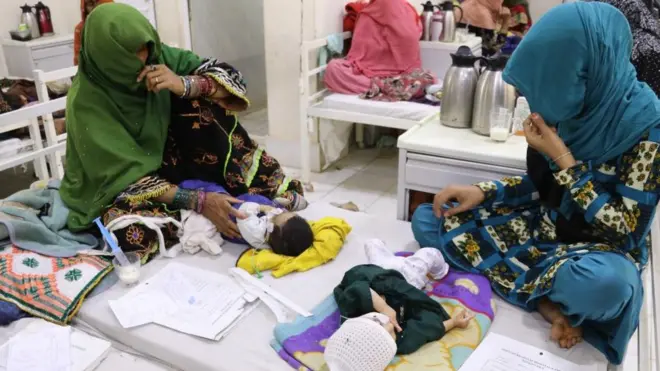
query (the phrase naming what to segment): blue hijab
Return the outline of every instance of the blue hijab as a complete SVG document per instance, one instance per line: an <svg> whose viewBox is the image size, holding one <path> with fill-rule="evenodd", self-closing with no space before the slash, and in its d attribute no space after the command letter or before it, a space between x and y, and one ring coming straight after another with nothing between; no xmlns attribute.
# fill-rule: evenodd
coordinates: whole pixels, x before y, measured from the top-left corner
<svg viewBox="0 0 660 371"><path fill-rule="evenodd" d="M632 47L632 37L630 27L624 15L611 5L595 2L576 2L557 6L546 13L530 30L513 54L507 65L503 75L505 81L514 86L527 98L532 111L541 115L549 125L557 125L559 135L577 160L597 165L619 156L634 146L649 129L660 123L660 102L648 84L637 81L635 68L630 62Z"/></svg>

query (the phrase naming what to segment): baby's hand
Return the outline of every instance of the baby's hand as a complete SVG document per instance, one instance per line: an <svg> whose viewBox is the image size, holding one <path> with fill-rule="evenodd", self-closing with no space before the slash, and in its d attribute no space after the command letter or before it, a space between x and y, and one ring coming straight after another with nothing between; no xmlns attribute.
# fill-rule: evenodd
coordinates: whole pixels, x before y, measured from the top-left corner
<svg viewBox="0 0 660 371"><path fill-rule="evenodd" d="M474 318L475 318L475 315L467 311L468 310L463 309L455 318L454 316L455 326L458 328L464 329L468 327L470 321Z"/></svg>
<svg viewBox="0 0 660 371"><path fill-rule="evenodd" d="M396 311L388 305L386 304L381 308L379 308L378 312L385 315L389 318L391 324L393 325L396 332L400 332L403 330L402 329L399 324L398 324Z"/></svg>

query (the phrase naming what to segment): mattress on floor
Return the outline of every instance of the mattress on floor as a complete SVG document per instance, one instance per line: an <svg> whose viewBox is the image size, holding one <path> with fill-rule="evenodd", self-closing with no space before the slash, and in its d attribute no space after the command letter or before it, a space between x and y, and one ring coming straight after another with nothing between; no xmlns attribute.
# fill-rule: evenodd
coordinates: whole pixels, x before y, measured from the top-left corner
<svg viewBox="0 0 660 371"><path fill-rule="evenodd" d="M370 115L388 117L416 121L416 122L424 119L431 115L439 113L439 107L420 103L402 101L396 102L386 102L362 99L357 95L349 95L336 93L332 93L326 97L314 107L367 114Z"/></svg>
<svg viewBox="0 0 660 371"><path fill-rule="evenodd" d="M231 331L227 337L217 342L203 340L155 325L150 325L128 330L122 329L107 305L107 301L122 296L127 290L119 284L105 292L86 301L78 315L78 319L102 332L107 336L150 356L158 358L169 364L185 370L205 371L266 370L290 370L289 366L279 358L269 345L276 320L264 305L260 305ZM326 297L341 280L345 271L358 264L367 263L363 247L365 239L379 237L394 251L413 251L419 247L414 241L409 223L396 220L380 220L372 215L345 211L324 203L315 203L300 214L311 220L326 216L343 217L353 228L344 247L335 261L304 273L296 273L276 280L266 274L262 280L309 311ZM491 330L534 345L583 365L586 371L606 371L607 363L604 357L589 345L583 343L568 351L562 350L548 340L549 326L537 314L528 314L498 300L499 307ZM194 256L182 255L174 259L178 262L193 265L222 273L233 266L243 247L226 243L222 257L212 257L201 253ZM142 272L150 276L171 261L166 258L158 258L144 267Z"/></svg>

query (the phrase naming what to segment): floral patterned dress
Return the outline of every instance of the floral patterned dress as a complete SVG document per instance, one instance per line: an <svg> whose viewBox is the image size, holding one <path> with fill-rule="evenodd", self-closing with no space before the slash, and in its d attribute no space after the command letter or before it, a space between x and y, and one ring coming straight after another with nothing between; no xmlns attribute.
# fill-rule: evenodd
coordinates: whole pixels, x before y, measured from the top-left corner
<svg viewBox="0 0 660 371"><path fill-rule="evenodd" d="M439 241L437 245L451 264L468 272L481 273L487 276L498 294L510 302L529 310L535 310L536 299L548 293L558 269L569 260L596 251L619 253L640 268L648 262L648 234L660 193L660 129L656 128L631 149L619 157L597 166L585 163L554 173L554 180L569 193L586 223L586 228L582 231L590 242L568 243L558 235L557 224L562 217L557 210L541 205L538 191L529 175L476 184L486 195L484 203L478 208L440 220ZM418 236L420 222L413 216L413 228Z"/></svg>
<svg viewBox="0 0 660 371"><path fill-rule="evenodd" d="M179 219L179 211L153 200L184 180L195 179L218 184L234 196L245 194L261 195L270 199L283 198L291 201L287 207L294 208L304 203L302 183L287 176L278 162L249 137L248 133L240 124L235 114L206 99L187 100L172 96L172 117L161 168L158 173L140 179L118 195L103 215L103 221L106 225L119 217L127 215ZM204 62L194 73L210 76L232 94L232 106L247 106L246 87L241 74L229 65L211 59ZM123 251L137 251L146 263L159 249L157 232L136 223L114 232ZM166 248L178 243L177 228L170 223L161 228Z"/></svg>

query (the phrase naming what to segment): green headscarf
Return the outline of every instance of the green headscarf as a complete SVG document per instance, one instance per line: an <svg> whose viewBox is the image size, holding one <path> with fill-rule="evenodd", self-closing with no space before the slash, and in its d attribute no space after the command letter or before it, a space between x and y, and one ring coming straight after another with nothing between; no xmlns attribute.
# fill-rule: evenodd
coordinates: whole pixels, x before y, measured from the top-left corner
<svg viewBox="0 0 660 371"><path fill-rule="evenodd" d="M97 6L88 17L83 31L78 73L68 94L66 114L67 130L66 171L60 189L61 197L70 209L68 228L75 231L87 228L115 198L121 191L142 177L155 171L160 167L170 119L170 91L155 93L146 91L144 83L137 83L137 75L145 67L135 53L146 44L150 51L147 64L166 64L176 75L187 75L201 64L200 58L192 53L161 44L157 31L141 13L129 5L112 3Z"/></svg>

